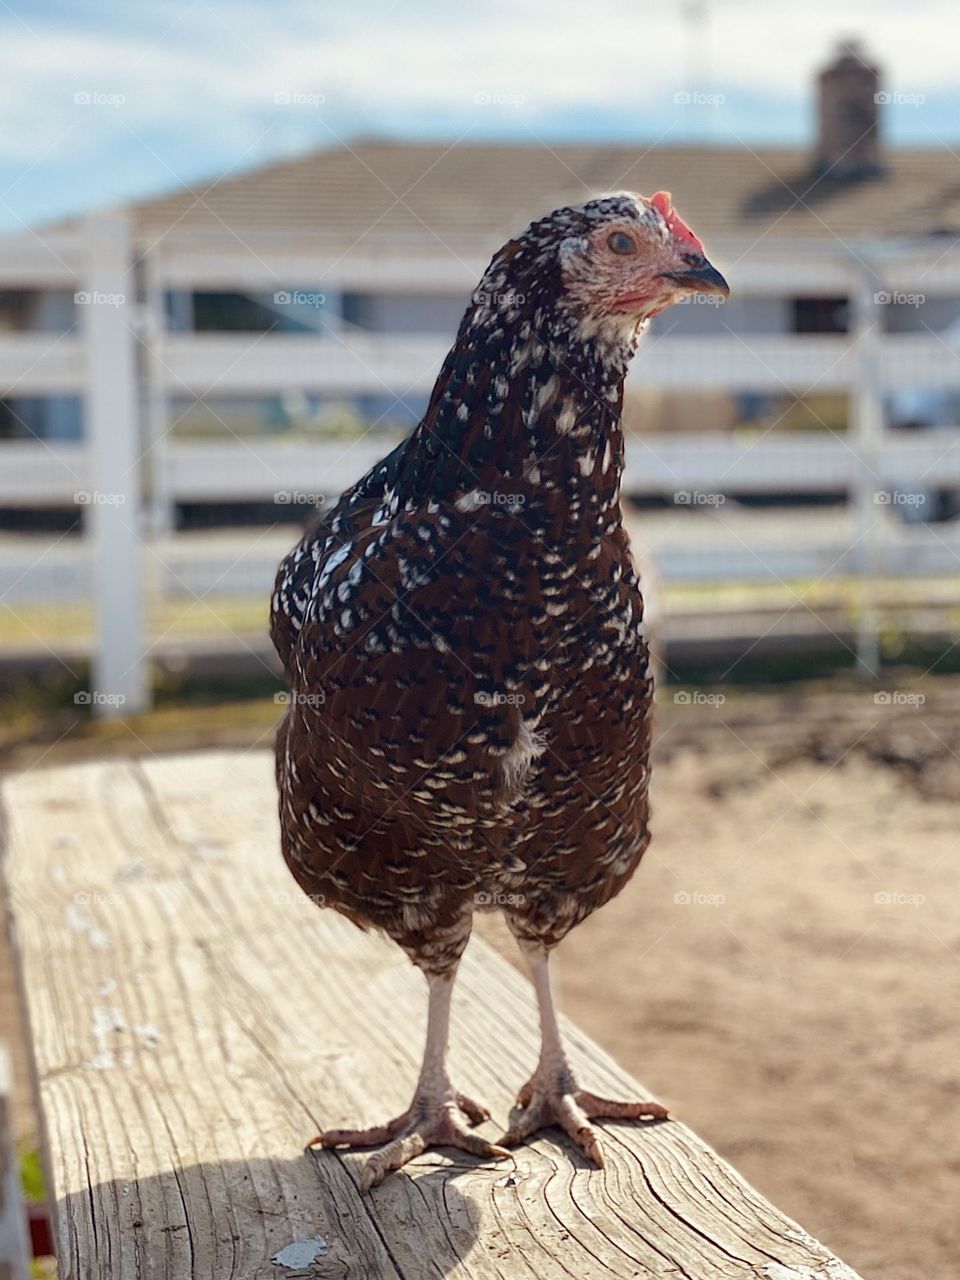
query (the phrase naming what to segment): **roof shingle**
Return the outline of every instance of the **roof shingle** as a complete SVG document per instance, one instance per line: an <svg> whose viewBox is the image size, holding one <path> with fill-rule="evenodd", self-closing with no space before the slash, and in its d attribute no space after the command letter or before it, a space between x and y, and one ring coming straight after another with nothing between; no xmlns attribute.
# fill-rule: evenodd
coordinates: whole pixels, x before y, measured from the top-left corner
<svg viewBox="0 0 960 1280"><path fill-rule="evenodd" d="M450 237L501 241L547 210L609 190L671 191L678 209L700 235L769 235L790 237L928 235L960 230L960 158L947 148L887 149L885 171L873 181L841 182L812 174L805 150L790 147L492 144L360 141L352 145L318 151L133 205L139 230L146 236L203 232L321 234L345 240Z"/></svg>

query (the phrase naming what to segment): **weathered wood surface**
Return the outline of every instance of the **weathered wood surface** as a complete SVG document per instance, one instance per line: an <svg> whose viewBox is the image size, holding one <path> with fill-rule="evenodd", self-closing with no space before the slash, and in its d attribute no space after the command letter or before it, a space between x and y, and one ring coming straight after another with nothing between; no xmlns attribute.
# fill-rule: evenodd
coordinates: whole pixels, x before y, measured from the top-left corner
<svg viewBox="0 0 960 1280"><path fill-rule="evenodd" d="M362 1153L303 1154L302 1143L327 1124L378 1121L406 1106L418 1063L425 1014L424 983L397 949L304 900L279 857L270 759L259 752L199 754L29 772L9 780L7 874L25 982L56 1201L61 1280L309 1277L412 1280L442 1277L541 1280L644 1277L856 1280L852 1272L774 1208L679 1122L651 1126L605 1123L607 1169L590 1168L552 1131L508 1161L486 1166L459 1152L429 1152L364 1199L356 1188ZM529 985L509 964L474 939L462 969L453 1025L452 1068L457 1084L493 1108L492 1137L537 1057L536 1023ZM639 1097L639 1085L584 1036L571 1028L573 1057L588 1087Z"/></svg>

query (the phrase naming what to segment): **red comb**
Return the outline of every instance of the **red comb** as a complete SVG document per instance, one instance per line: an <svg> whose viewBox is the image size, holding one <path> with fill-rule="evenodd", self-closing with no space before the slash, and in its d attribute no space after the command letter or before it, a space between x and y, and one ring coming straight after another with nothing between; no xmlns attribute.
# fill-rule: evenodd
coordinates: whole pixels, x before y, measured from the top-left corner
<svg viewBox="0 0 960 1280"><path fill-rule="evenodd" d="M702 243L673 209L670 192L660 191L651 196L650 203L662 216L669 230L675 239L697 253L702 253L703 249Z"/></svg>

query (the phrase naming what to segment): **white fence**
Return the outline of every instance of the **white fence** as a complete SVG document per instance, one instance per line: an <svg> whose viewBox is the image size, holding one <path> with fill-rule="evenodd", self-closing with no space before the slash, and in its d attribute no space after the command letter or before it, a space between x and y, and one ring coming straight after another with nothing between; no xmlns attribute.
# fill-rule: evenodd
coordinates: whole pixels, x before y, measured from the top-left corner
<svg viewBox="0 0 960 1280"><path fill-rule="evenodd" d="M127 220L120 214L94 218L80 231L0 243L0 287L67 287L81 294L78 328L64 335L0 333L0 396L74 394L85 400L83 443L0 441L0 507L85 506L83 538L0 535L0 600L30 645L30 607L94 605L94 687L120 695L126 712L148 705L150 659L158 644L147 615L154 600L214 600L242 596L265 601L278 557L295 536L290 528L175 535L170 514L177 502L292 501L305 492L334 496L389 448L382 434L312 442L256 437L186 442L171 431L173 398L288 392L411 394L429 389L449 339L431 336L343 334L321 339L294 335L179 334L166 332L163 315L163 290L174 287L261 287L315 280L342 287L373 281L408 288L440 280L466 288L485 260L478 246L463 247L456 264L420 245L390 254L258 243L255 251L225 242L200 246L186 238L139 246ZM666 582L780 582L807 578L952 577L960 560L960 525L905 524L897 508L897 492L960 487L960 430L949 426L908 434L883 431L883 395L902 388L960 388L960 355L936 332L887 334L880 323L879 289L925 288L960 295L960 253L922 245L737 246L733 241L714 255L721 264L735 260L734 285L758 293L801 289L851 297L854 319L849 335L739 335L718 322L715 336L653 337L642 345L632 379L663 390L842 391L852 397L851 431L633 436L629 442L624 492L658 495L693 509L667 526L654 515L638 521ZM851 499L844 510L757 516L719 504L727 494L817 493L845 490ZM862 669L876 666L876 627L867 592L859 620Z"/></svg>

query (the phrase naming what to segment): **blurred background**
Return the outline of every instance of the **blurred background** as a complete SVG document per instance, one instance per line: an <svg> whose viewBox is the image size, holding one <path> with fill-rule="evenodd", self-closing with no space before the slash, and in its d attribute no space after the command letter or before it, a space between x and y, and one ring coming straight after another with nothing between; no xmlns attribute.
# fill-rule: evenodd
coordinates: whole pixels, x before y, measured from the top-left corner
<svg viewBox="0 0 960 1280"><path fill-rule="evenodd" d="M960 687L960 91L953 64L960 20L945 0L914 4L711 0L644 5L371 3L361 12L288 0L268 9L239 0L74 4L1 5L4 128L0 153L0 764L12 770L102 752L140 753L226 743L267 751L283 694L265 628L275 567L304 524L417 423L468 296L493 251L535 215L607 190L668 191L732 286L729 302L699 295L652 321L627 384L625 512L641 562L659 668L655 845L634 885L559 951L568 1011L776 1201L869 1276L911 1280L956 1258L960 1152L923 1142L929 1131L960 1133L957 1033L945 998L956 995L960 926L956 881ZM623 976L598 992L599 973Z"/></svg>

